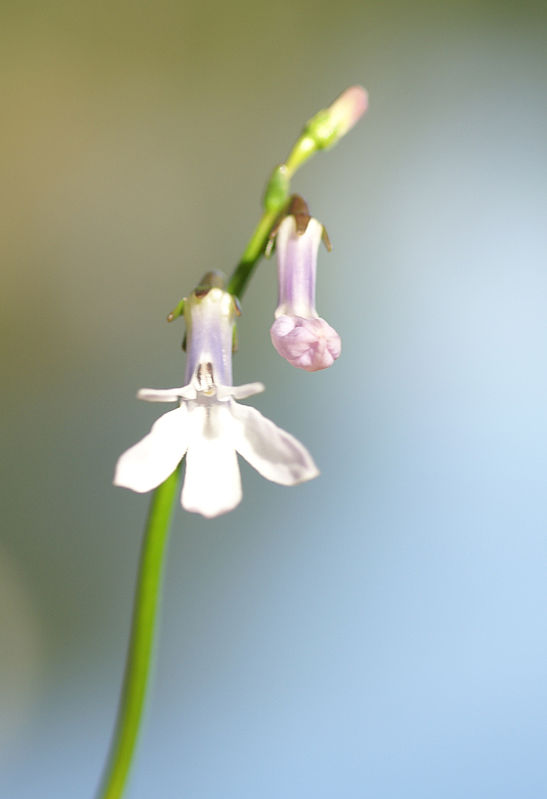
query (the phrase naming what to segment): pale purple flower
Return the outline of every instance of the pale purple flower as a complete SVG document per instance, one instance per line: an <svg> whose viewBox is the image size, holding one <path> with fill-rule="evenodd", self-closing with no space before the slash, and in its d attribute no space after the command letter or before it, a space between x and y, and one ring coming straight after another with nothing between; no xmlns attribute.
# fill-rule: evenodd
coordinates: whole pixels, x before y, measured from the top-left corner
<svg viewBox="0 0 547 799"><path fill-rule="evenodd" d="M315 308L315 284L318 249L324 233L322 224L302 211L298 211L285 216L276 233L276 247L278 266L278 306L275 312L275 320L270 330L272 342L277 352L293 366L310 371L317 371L331 366L341 353L341 341L339 335L324 319L320 318Z"/></svg>
<svg viewBox="0 0 547 799"><path fill-rule="evenodd" d="M147 492L157 487L173 472L186 453L186 470L181 500L184 508L210 518L231 510L240 502L242 494L237 452L265 478L282 485L292 485L317 477L318 471L308 451L292 436L278 427L252 407L240 404L236 401L265 390L261 382L236 387L232 386L232 366L231 362L235 309L233 296L219 288L211 288L204 294L194 294L185 303L185 314L187 325L187 362L184 386L167 390L140 389L137 397L152 402L178 402L178 407L161 416L154 424L149 434L119 457L113 483L140 492Z"/></svg>

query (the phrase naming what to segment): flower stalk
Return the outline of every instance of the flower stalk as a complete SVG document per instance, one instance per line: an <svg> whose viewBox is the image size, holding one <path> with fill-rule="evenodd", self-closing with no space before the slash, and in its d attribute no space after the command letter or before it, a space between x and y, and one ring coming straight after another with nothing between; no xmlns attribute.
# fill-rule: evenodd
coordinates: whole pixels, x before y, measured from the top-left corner
<svg viewBox="0 0 547 799"><path fill-rule="evenodd" d="M258 262L266 250L271 232L279 217L290 202L290 182L297 170L319 150L328 149L338 142L356 123L368 108L368 94L361 86L353 86L346 90L326 109L319 112L310 119L294 145L286 161L275 168L270 178L265 191L263 201L264 212L251 237L244 252L227 285L227 291L241 298Z"/></svg>
<svg viewBox="0 0 547 799"><path fill-rule="evenodd" d="M102 783L97 799L122 799L138 737L149 677L168 533L178 485L179 468L175 468L169 477L155 489L151 503L143 541L135 594L130 641L120 704L109 756ZM345 92L327 109L318 113L308 122L285 162L275 168L267 185L263 200L263 213L226 287L226 291L238 298L242 297L257 264L266 251L271 234L290 203L290 182L296 171L318 150L329 148L351 128L367 108L367 93L360 87L352 87ZM301 460L299 475L287 472L286 478L267 474L269 467L263 449L252 454L261 464L255 466L265 477L289 484L312 477L315 468L312 461ZM301 445L270 422L263 420L269 427L269 435L275 435L285 448L297 445L307 455ZM182 300L168 316L168 322L188 312ZM197 288L194 295L200 296Z"/></svg>

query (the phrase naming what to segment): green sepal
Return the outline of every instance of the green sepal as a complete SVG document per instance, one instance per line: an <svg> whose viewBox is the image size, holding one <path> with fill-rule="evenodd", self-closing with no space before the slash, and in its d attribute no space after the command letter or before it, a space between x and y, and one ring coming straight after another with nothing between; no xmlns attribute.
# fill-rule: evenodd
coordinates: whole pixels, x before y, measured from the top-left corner
<svg viewBox="0 0 547 799"><path fill-rule="evenodd" d="M167 322L171 322L175 319L183 315L184 313L184 309L186 298L183 298L171 312L167 316Z"/></svg>

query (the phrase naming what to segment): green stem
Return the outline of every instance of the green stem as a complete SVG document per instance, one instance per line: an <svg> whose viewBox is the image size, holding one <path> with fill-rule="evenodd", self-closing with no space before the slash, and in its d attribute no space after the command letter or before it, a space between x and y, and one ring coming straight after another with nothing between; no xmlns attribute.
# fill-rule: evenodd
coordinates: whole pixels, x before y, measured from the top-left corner
<svg viewBox="0 0 547 799"><path fill-rule="evenodd" d="M137 740L144 705L153 649L155 628L161 587L164 559L173 507L178 484L179 470L177 469L153 494L143 540L134 603L131 632L123 685L116 726L111 745L109 757L98 799L119 799L123 794Z"/></svg>
<svg viewBox="0 0 547 799"><path fill-rule="evenodd" d="M264 253L273 227L278 217L288 201L290 192L290 180L294 174L317 150L316 144L312 138L304 133L297 141L285 163L278 166L271 177L265 192L265 200L266 210L255 229L239 262L229 280L226 290L236 296L241 298L257 264ZM275 198L277 204L269 208L268 197ZM281 173L284 179L282 186L277 182Z"/></svg>
<svg viewBox="0 0 547 799"><path fill-rule="evenodd" d="M226 290L238 297L242 296L246 288L254 269L265 250L271 230L280 210L265 211L250 239L240 261L229 280Z"/></svg>

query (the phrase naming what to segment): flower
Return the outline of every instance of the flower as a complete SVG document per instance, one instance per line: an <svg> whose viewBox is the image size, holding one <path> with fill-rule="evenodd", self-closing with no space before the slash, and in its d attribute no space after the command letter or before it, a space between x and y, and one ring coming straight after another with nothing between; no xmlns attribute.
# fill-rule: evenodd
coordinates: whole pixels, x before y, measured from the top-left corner
<svg viewBox="0 0 547 799"><path fill-rule="evenodd" d="M270 331L272 342L278 353L294 366L309 371L317 371L331 366L341 353L341 341L339 335L324 319L320 318L315 308L315 280L318 249L321 239L325 237L324 228L316 219L310 217L307 207L302 199L295 195L289 209L290 213L284 218L275 234L278 265L278 306L275 312L275 320Z"/></svg>
<svg viewBox="0 0 547 799"><path fill-rule="evenodd" d="M236 401L265 390L261 382L236 387L232 386L232 368L231 359L236 309L234 297L217 286L197 290L185 302L184 310L187 326L187 362L184 386L167 390L140 389L138 398L153 402L178 402L178 407L166 413L155 422L149 434L123 454L118 461L113 483L140 492L150 491L167 479L186 454L186 468L181 500L183 508L210 518L231 510L238 505L242 496L241 481L237 457L237 452L264 477L279 484L292 485L311 479L319 474L314 462L303 445L252 407L240 404Z"/></svg>

